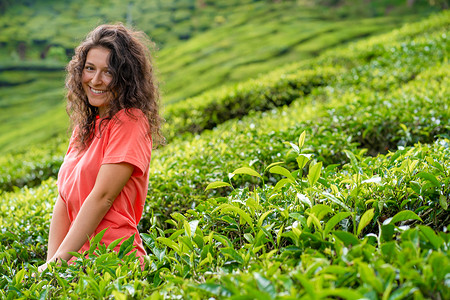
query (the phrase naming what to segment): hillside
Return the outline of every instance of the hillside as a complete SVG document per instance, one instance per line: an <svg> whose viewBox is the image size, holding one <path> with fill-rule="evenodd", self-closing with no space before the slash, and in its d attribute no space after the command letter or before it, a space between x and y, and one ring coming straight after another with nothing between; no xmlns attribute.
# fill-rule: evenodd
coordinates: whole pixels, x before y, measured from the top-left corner
<svg viewBox="0 0 450 300"><path fill-rule="evenodd" d="M450 96L449 40L450 13L445 11L384 34L326 51L315 58L282 67L264 76L205 93L173 105L170 112L174 120L169 129L180 134L171 137L170 145L154 152L151 168L149 193L140 229L148 253L143 270L134 255L124 255L130 251L129 241L123 241L119 254L98 243L101 233L92 240L91 250L78 258L74 265L53 265L37 277L30 277L45 256L52 202L57 194L55 178L62 157L54 149L64 149L65 140L56 140L22 153L0 156L0 166L8 172L1 178L0 211L0 295L6 299L20 298L39 299L43 298L260 299L450 299L450 236L448 232L450 193ZM216 113L213 126L206 121L203 114L212 110ZM36 187L14 188L12 182L32 185ZM240 107L238 119L231 108Z"/></svg>
<svg viewBox="0 0 450 300"><path fill-rule="evenodd" d="M168 111L170 105L210 90L233 85L244 80L266 73L285 64L313 58L325 50L375 34L385 32L406 22L424 17L437 8L430 6L427 1L416 1L413 7L407 7L404 1L396 1L387 15L385 4L358 6L352 1L338 7L321 6L307 1L136 1L111 1L109 5L91 1L72 1L56 2L39 0L35 1L19 1L4 7L0 23L0 135L0 153L22 149L66 132L67 118L64 111L63 70L65 63L80 39L95 25L102 22L128 22L145 31L154 39L157 47L155 62L159 70L164 104Z"/></svg>

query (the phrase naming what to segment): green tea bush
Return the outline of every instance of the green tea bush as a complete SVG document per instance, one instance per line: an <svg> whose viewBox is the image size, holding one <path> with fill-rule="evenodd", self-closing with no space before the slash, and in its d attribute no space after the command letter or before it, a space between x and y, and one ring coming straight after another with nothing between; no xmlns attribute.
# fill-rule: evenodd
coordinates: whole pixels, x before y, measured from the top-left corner
<svg viewBox="0 0 450 300"><path fill-rule="evenodd" d="M15 153L10 153L0 156L0 164L2 171L0 175L0 191L9 191L26 186L31 187L42 184L41 182L51 177L56 176L63 161L64 155L67 149L67 137L60 137L50 141L46 144L29 147L24 151Z"/></svg>
<svg viewBox="0 0 450 300"><path fill-rule="evenodd" d="M326 165L341 164L350 161L343 150L348 150L354 153L365 152L372 155L382 153L419 142L430 143L438 136L448 137L450 133L449 121L450 117L448 85L448 64L434 67L420 74L416 78L397 90L375 93L369 89L361 90L357 93L344 90L324 88L319 92L295 102L289 107L276 111L251 115L241 120L225 123L211 131L206 131L200 136L185 141L179 140L156 152L150 173L150 182L147 211L149 217L152 213L163 220L175 210L187 209L204 201L206 195L197 192L205 187L205 182L217 180L223 181L228 178L228 173L239 165L246 164L260 171L275 160L291 151L282 141L295 142L298 135L305 130L312 136L307 152ZM148 218L142 221L143 231L148 228ZM295 165L295 158L287 160ZM269 175L268 182L272 180Z"/></svg>
<svg viewBox="0 0 450 300"><path fill-rule="evenodd" d="M289 105L293 100L310 94L314 88L333 84L333 79L338 72L343 70L331 68L317 68L314 70L301 70L291 74L284 74L279 77L268 76L266 77L248 81L238 85L207 93L195 98L188 99L170 106L166 110L164 114L168 125L166 129L169 139L186 132L198 133L206 129L211 129L228 120L241 117L246 115L251 111L263 111L273 109L280 106Z"/></svg>
<svg viewBox="0 0 450 300"><path fill-rule="evenodd" d="M99 244L101 233L91 241L91 251L79 256L73 265L50 266L48 270L34 278L29 277L37 269L28 263L23 263L24 269L4 258L4 272L0 280L2 295L7 298L21 297L34 298L44 297L63 298L73 295L85 297L139 297L200 299L207 297L295 298L322 299L333 296L349 299L393 297L408 298L448 298L449 288L446 282L449 269L449 257L450 235L444 231L437 233L426 224L428 217L423 210L417 214L412 209L399 208L395 200L382 203L381 210L377 195L386 200L391 200L390 196L384 197L382 192L391 189L404 197L403 201L417 206L418 196L426 196L431 189L446 197L433 209L447 213L450 199L448 164L450 153L450 140L442 139L431 145L420 145L373 158L356 156L347 151L351 161L340 170L325 167L306 153L308 136L302 133L296 143L291 145L298 165L293 171L286 169L282 162L277 162L266 168L265 172L282 175L275 185L266 185L261 174L248 167L237 168L233 173L236 177L257 178L260 182L252 188L233 188L234 181L210 183L207 189L232 188L226 197L210 198L184 214L174 213L166 220L172 227L164 229L155 224L142 236L149 252L142 270L134 255L124 255L130 250L127 241L123 242L120 253L111 252L110 248ZM50 196L53 192L41 195L40 188L31 193L9 197L11 203L23 205L23 200ZM3 220L8 226L19 217L33 220L33 216L7 214ZM416 183L420 188L418 194L408 192L409 186ZM391 213L388 219L382 220L383 215L389 208ZM48 220L42 213L34 218ZM366 201L364 194L376 198Z"/></svg>

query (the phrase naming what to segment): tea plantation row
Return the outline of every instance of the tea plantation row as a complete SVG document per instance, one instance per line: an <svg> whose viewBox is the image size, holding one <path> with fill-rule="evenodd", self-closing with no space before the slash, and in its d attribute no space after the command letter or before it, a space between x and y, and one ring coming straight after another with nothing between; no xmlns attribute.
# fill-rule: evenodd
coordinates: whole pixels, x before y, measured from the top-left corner
<svg viewBox="0 0 450 300"><path fill-rule="evenodd" d="M298 143L291 145L299 166L292 173L282 164L274 164L265 170L269 173L284 175L275 185L264 185L262 175L249 168L238 168L232 173L237 177L255 176L259 182L251 188L233 188L227 197L210 198L184 214L174 213L165 221L172 226L165 230L155 224L142 236L149 251L143 271L134 255L126 256L128 243L124 242L118 254L97 243L101 235L92 240L91 259L80 258L72 265L52 266L36 278L30 276L37 268L32 265L42 261L51 208L47 199L56 197L55 181L51 178L40 187L2 196L2 233L0 293L5 299L26 298L97 298L113 296L120 299L151 297L150 299L170 298L201 299L209 296L254 299L323 299L331 297L346 299L389 299L422 298L445 299L450 296L450 288L448 284L450 234L443 231L437 233L409 208L420 206L420 210L436 215L444 214L448 225L448 201L450 194L450 141L444 138L429 146L420 145L373 158L346 153L352 161L339 170L334 166L325 167L307 155L308 135L301 134ZM228 187L226 183L215 182L208 187Z"/></svg>
<svg viewBox="0 0 450 300"><path fill-rule="evenodd" d="M188 131L197 132L213 127L231 118L240 117L253 110L265 110L285 105L304 95L317 92L317 87L327 86L333 89L344 88L353 91L365 86L372 88L374 93L383 90L395 88L412 79L425 68L445 60L448 53L449 44L447 35L449 14L445 12L420 23L406 26L400 30L374 39L358 43L351 47L336 53L328 53L309 63L295 64L275 71L267 76L240 84L234 87L206 93L201 96L168 107L165 113L167 121L166 132L170 140ZM9 154L0 157L0 166L3 171L0 175L0 190L10 190L15 186L34 185L51 176L55 176L62 159L64 146L56 142L31 148L27 153ZM59 159L52 153L60 153Z"/></svg>

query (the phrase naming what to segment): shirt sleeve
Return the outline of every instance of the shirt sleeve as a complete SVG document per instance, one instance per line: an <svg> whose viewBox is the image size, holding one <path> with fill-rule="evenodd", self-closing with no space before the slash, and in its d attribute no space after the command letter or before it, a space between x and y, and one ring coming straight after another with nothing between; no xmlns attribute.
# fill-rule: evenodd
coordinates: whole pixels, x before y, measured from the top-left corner
<svg viewBox="0 0 450 300"><path fill-rule="evenodd" d="M151 156L152 142L149 133L149 127L148 122L144 114L139 110L133 110L131 116L121 110L110 122L109 135L102 164L117 163L125 162L134 165L134 170L132 176L139 177L144 175L149 167Z"/></svg>

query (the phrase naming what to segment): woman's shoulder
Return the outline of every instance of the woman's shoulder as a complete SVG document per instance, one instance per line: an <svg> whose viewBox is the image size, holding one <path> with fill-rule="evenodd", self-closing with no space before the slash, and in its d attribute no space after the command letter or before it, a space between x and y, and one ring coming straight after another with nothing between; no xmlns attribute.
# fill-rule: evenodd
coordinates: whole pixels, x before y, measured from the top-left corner
<svg viewBox="0 0 450 300"><path fill-rule="evenodd" d="M127 109L122 109L115 114L113 118L119 121L133 121L135 122L141 120L146 120L146 117L144 113L140 109L136 108L129 108Z"/></svg>
<svg viewBox="0 0 450 300"><path fill-rule="evenodd" d="M146 115L140 109L136 108L131 108L127 109L123 109L117 112L112 118L110 124L110 129L117 127L135 128L140 127L148 129L149 123Z"/></svg>

